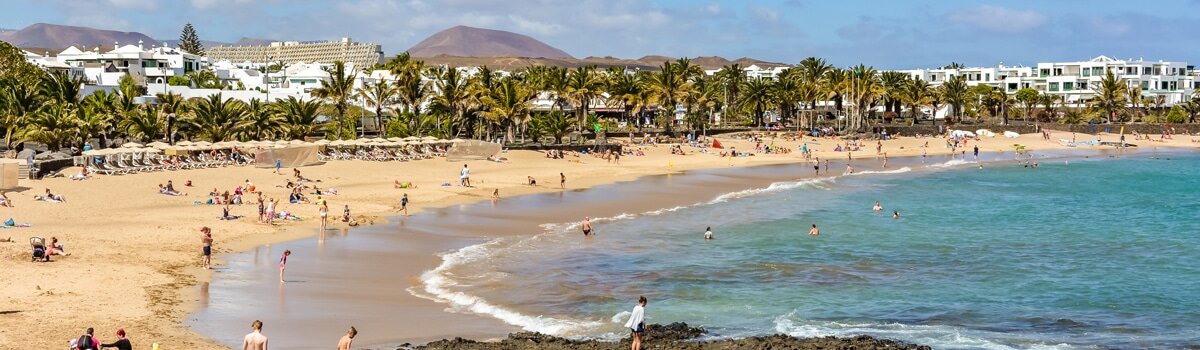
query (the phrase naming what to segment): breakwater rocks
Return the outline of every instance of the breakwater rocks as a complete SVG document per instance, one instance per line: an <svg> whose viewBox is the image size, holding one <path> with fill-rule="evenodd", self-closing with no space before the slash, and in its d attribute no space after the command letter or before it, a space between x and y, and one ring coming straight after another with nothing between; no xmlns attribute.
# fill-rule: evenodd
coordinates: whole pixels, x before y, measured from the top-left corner
<svg viewBox="0 0 1200 350"><path fill-rule="evenodd" d="M643 338L642 349L717 350L750 349L844 349L865 350L878 349L929 350L931 347L866 336L841 338L835 337L809 338L800 338L784 335L761 336L738 339L729 339L702 341L695 340L706 333L703 328L691 327L684 323L673 323L668 325L648 325L646 334ZM626 349L630 347L628 337L619 342L611 342L595 340L574 340L531 332L512 333L503 340L492 342L482 342L460 338L432 342L422 346L401 346L398 350L538 350L597 350Z"/></svg>

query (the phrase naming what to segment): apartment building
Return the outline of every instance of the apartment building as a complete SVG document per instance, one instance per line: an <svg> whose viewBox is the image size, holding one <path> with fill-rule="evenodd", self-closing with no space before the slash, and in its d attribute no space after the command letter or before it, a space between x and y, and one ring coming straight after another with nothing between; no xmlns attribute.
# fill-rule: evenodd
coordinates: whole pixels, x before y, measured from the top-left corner
<svg viewBox="0 0 1200 350"><path fill-rule="evenodd" d="M1120 60L1104 56L1099 56L1086 61L1038 63L1035 67L1016 66L974 67L931 69L900 70L914 78L927 81L938 87L953 76L965 76L968 85L973 86L982 84L1002 89L1009 94L1014 94L1021 89L1031 88L1043 93L1061 95L1066 104L1084 103L1095 94L1094 88L1109 70L1118 78L1123 79L1130 89L1139 89L1143 97L1163 96L1167 106L1190 99L1194 90L1200 87L1200 82L1193 73L1194 69L1185 62L1178 62L1135 60Z"/></svg>
<svg viewBox="0 0 1200 350"><path fill-rule="evenodd" d="M210 48L207 53L210 59L215 61L224 60L236 63L268 64L278 62L286 64L297 63L331 63L335 61L341 61L354 64L359 67L369 67L382 63L383 58L382 47L377 44L353 42L351 38L343 38L339 41L311 42L288 41L284 42L273 42L268 45L248 46L218 46Z"/></svg>

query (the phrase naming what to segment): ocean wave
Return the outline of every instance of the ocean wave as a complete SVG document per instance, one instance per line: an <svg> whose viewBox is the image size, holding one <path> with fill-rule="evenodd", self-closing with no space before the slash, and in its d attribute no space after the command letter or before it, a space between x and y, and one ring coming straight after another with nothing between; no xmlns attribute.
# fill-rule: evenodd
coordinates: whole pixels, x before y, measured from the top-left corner
<svg viewBox="0 0 1200 350"><path fill-rule="evenodd" d="M462 292L452 291L451 287L458 285L447 272L454 267L480 260L488 257L495 246L502 244L503 239L497 239L489 242L470 246L442 255L443 262L436 268L422 274L421 278L424 283L424 291L433 300L450 304L453 311L464 311L491 316L511 325L520 327L524 330L552 334L567 334L601 326L601 322L557 319L552 317L534 316L525 315L513 310L492 304L482 298Z"/></svg>
<svg viewBox="0 0 1200 350"><path fill-rule="evenodd" d="M897 174L910 172L912 169L908 167L904 167L892 170L865 171L856 172L848 175L853 175L857 176L861 175L882 174Z"/></svg>
<svg viewBox="0 0 1200 350"><path fill-rule="evenodd" d="M927 167L940 168L952 167L964 165L969 164L974 164L979 162L977 161L972 161L961 159L953 159L943 163L933 164L927 166Z"/></svg>
<svg viewBox="0 0 1200 350"><path fill-rule="evenodd" d="M775 182L766 187L750 189L727 193L719 196L712 200L702 204L718 204L729 200L765 194L806 187L826 189L823 185L836 182L836 177L825 177L787 182Z"/></svg>
<svg viewBox="0 0 1200 350"><path fill-rule="evenodd" d="M774 323L776 332L802 338L833 336L846 337L866 334L878 337L895 339L930 346L934 348L1007 350L1018 349L1079 349L1079 347L1068 344L1051 344L1041 343L1034 340L1021 340L1022 346L1016 347L998 342L994 339L1005 338L1013 338L1020 335L995 333L984 331L970 330L959 327L939 325L913 325L897 323L850 323L831 321L820 321L802 320L793 312L777 317Z"/></svg>

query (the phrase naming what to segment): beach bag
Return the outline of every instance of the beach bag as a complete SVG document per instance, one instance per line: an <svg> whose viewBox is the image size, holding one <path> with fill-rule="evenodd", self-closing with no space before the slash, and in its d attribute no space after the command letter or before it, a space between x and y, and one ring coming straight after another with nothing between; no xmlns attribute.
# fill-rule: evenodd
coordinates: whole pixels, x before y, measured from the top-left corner
<svg viewBox="0 0 1200 350"><path fill-rule="evenodd" d="M5 226L16 226L14 219L10 218L5 222Z"/></svg>
<svg viewBox="0 0 1200 350"><path fill-rule="evenodd" d="M93 338L89 335L85 334L80 337L77 342L78 348L80 350L97 350Z"/></svg>

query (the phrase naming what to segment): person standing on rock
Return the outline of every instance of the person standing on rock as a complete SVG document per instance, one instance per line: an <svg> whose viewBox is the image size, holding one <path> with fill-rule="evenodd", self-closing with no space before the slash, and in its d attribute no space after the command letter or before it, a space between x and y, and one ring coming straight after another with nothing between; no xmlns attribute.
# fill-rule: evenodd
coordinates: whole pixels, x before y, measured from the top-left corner
<svg viewBox="0 0 1200 350"><path fill-rule="evenodd" d="M641 338L645 331L644 316L644 309L647 303L646 297L640 296L637 304L632 311L629 320L626 322L625 327L631 330L632 335L631 342L631 350L641 350Z"/></svg>

